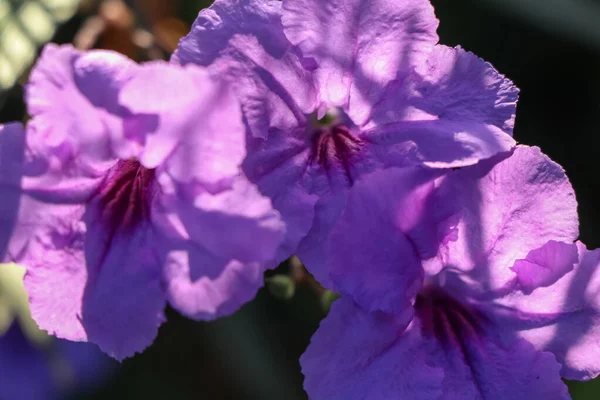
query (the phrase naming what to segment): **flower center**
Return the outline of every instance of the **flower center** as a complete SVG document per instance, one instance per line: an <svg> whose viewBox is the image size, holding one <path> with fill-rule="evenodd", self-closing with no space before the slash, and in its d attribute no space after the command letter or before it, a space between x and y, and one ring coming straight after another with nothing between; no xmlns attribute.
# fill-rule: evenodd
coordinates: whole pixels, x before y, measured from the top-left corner
<svg viewBox="0 0 600 400"><path fill-rule="evenodd" d="M422 323L423 335L436 338L444 347L453 347L458 346L465 354L467 351L467 343L476 340L481 337L485 319L483 315L476 310L472 309L458 301L438 287L432 286L423 289L416 299L415 307L416 313Z"/></svg>
<svg viewBox="0 0 600 400"><path fill-rule="evenodd" d="M110 171L106 182L101 187L97 197L100 203L101 220L108 224L114 232L117 228L130 229L134 227L143 220L149 218L149 207L155 175L154 170L145 168L136 160L120 160Z"/></svg>
<svg viewBox="0 0 600 400"><path fill-rule="evenodd" d="M351 121L339 111L329 112L318 121L315 120L312 125L312 152L311 161L317 163L329 172L333 168L340 167L351 185L354 180L351 173L351 166L354 159L362 146L362 141L352 134Z"/></svg>

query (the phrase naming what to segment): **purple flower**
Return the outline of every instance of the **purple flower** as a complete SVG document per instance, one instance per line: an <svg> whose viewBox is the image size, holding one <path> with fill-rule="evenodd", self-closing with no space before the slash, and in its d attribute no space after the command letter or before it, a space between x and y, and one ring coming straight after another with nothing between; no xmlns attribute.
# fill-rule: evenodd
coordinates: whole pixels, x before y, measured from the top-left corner
<svg viewBox="0 0 600 400"><path fill-rule="evenodd" d="M393 398L428 399L566 399L570 398L561 378L587 380L600 374L600 346L597 340L600 330L600 250L589 251L580 243L573 243L578 235L577 207L574 192L563 170L535 148L519 146L512 153L443 175L412 168L388 169L361 178L349 194L347 205L330 238L328 263L343 297L334 304L301 359L307 393L314 399L388 399Z"/></svg>
<svg viewBox="0 0 600 400"><path fill-rule="evenodd" d="M2 196L2 201L0 201L0 262L4 262L8 245L11 240L17 241L14 234L16 228L17 216L20 200L20 192L19 187L23 172L24 152L25 138L22 125L18 123L13 123L5 125L0 125L0 185Z"/></svg>
<svg viewBox="0 0 600 400"><path fill-rule="evenodd" d="M245 155L244 131L239 106L227 86L197 67L180 67L158 62L138 65L111 51L79 52L69 46L47 46L31 75L26 98L32 119L27 128L27 153L17 227L28 235L14 234L15 240L9 244L9 256L27 268L25 283L30 296L32 315L41 328L61 338L97 343L103 351L121 360L150 345L164 319L163 310L167 301L185 315L199 319L210 319L231 313L253 297L262 283L265 264L274 258L285 229L271 203L241 174L239 166Z"/></svg>
<svg viewBox="0 0 600 400"><path fill-rule="evenodd" d="M243 167L248 177L269 197L286 222L287 236L278 258L283 259L295 252L324 285L331 286L328 271L320 269L324 243L343 206L348 188L363 175L383 167L413 165L447 168L471 165L513 147L512 130L518 90L489 64L462 49L437 45L437 21L428 0L389 1L375 0L285 0L281 2L261 0L217 0L209 9L201 11L189 35L182 40L173 58L173 63L206 65L212 74L229 78L241 100L248 136L248 155Z"/></svg>
<svg viewBox="0 0 600 400"><path fill-rule="evenodd" d="M37 329L29 313L27 297L22 281L25 272L23 268L13 264L0 265L0 310L4 317L0 321L0 397L4 400L47 400L64 398L73 391L94 386L106 379L115 366L115 362L105 355L94 345L87 343L79 343L53 339Z"/></svg>
<svg viewBox="0 0 600 400"><path fill-rule="evenodd" d="M42 400L61 399L75 390L90 387L103 381L114 366L109 358L92 344L71 342L64 340L56 340L39 347L29 341L15 321L4 335L0 335L0 398L7 400Z"/></svg>

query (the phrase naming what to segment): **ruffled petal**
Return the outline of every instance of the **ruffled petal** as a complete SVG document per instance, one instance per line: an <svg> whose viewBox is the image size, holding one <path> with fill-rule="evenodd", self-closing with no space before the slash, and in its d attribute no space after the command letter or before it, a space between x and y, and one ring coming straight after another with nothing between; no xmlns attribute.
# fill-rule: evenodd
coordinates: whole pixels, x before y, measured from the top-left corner
<svg viewBox="0 0 600 400"><path fill-rule="evenodd" d="M161 207L153 213L154 224L176 240L185 240L200 246L218 259L237 260L244 262L267 262L274 259L285 234L285 226L277 211L273 209L270 199L261 195L257 188L243 177L237 177L231 188L214 194L206 191L194 194L193 190L186 191L186 186L169 185L174 192L166 194L168 180L164 176L158 178L164 192L160 195Z"/></svg>
<svg viewBox="0 0 600 400"><path fill-rule="evenodd" d="M89 174L104 168L103 163L112 160L119 151L119 143L115 142L120 130L120 120L117 115L118 111L117 97L119 89L127 80L136 67L134 62L115 52L103 51L80 52L69 45L61 46L51 44L46 46L32 72L27 86L26 99L29 114L33 117L28 126L30 132L28 140L32 150L55 153L63 157L68 154L68 161L75 164L82 174Z"/></svg>
<svg viewBox="0 0 600 400"><path fill-rule="evenodd" d="M419 121L436 120L468 124L465 128L477 123L482 127L480 129L493 127L512 136L519 90L511 81L496 71L492 65L460 47L452 48L437 44L425 62L417 68L417 73L411 75L402 81L394 82L382 100L373 109L370 123L379 125L407 121Z"/></svg>
<svg viewBox="0 0 600 400"><path fill-rule="evenodd" d="M437 45L425 63L419 66L418 71L390 84L381 100L375 103L362 128L381 158L387 162L396 165L400 162L422 164L436 168L451 168L473 165L479 161L512 149L516 143L512 137L518 90L510 81L500 74L488 63L459 47L453 48Z"/></svg>
<svg viewBox="0 0 600 400"><path fill-rule="evenodd" d="M189 244L180 250L173 250L169 252L165 266L165 280L167 284L167 293L170 304L183 314L198 320L210 320L223 316L230 315L252 299L263 284L264 266L259 263L245 263L235 260L218 257L200 246Z"/></svg>
<svg viewBox="0 0 600 400"><path fill-rule="evenodd" d="M86 201L97 189L107 170L116 163L118 155L124 152L131 157L126 144L119 140L122 129L121 111L117 101L119 91L137 67L132 61L116 53L108 51L79 52L69 45L63 46L47 45L33 70L27 89L27 105L32 118L27 127L27 145L29 152L28 169L22 182L22 186L26 193L43 202L52 203L77 204Z"/></svg>
<svg viewBox="0 0 600 400"><path fill-rule="evenodd" d="M153 210L152 223L171 239L166 245L164 279L167 285L167 293L170 304L184 314L196 319L208 320L232 313L245 303L251 300L263 283L263 273L266 268L276 266L275 260L285 233L285 225L267 197L262 196L256 187L241 176L235 179L231 188L214 194L205 191L195 192L192 187L175 183L164 173L159 179L161 187L160 206Z"/></svg>
<svg viewBox="0 0 600 400"><path fill-rule="evenodd" d="M597 339L600 333L600 250L588 251L582 243L578 242L579 263L573 269L552 285L535 289L530 294L516 290L488 305L488 316L505 329L505 335L517 335L531 342L537 349L554 353L557 359L562 365L561 375L566 379L587 380L600 375L600 346ZM567 250L567 256L571 253Z"/></svg>
<svg viewBox="0 0 600 400"><path fill-rule="evenodd" d="M320 91L320 100L328 106L346 106L352 118L356 118L370 109L370 105L378 101L389 82L408 73L416 66L424 61L438 39L436 32L438 23L429 0L392 1L376 0L344 0L340 1L300 0L283 0L283 24L287 38L301 50L303 57L317 64L313 72Z"/></svg>
<svg viewBox="0 0 600 400"><path fill-rule="evenodd" d="M572 270L575 264L578 263L578 254L576 246L562 242L550 241L545 245L538 249L532 250L524 260L517 260L511 269L516 273L519 288L526 294L530 294L535 289L541 287L547 287L553 284L564 275Z"/></svg>
<svg viewBox="0 0 600 400"><path fill-rule="evenodd" d="M62 218L69 216L73 206L83 201L91 195L101 181L101 177L70 176L68 172L57 167L63 160L57 160L58 154L33 154L27 144L30 134L30 130L24 131L20 124L0 125L0 188L2 188L2 202L0 206L0 260L20 261L27 257L29 245L35 239L38 229L51 225Z"/></svg>
<svg viewBox="0 0 600 400"><path fill-rule="evenodd" d="M171 61L181 64L195 64L209 67L211 73L225 78L231 81L241 101L245 119L253 136L267 138L269 128L274 127L285 130L292 129L305 119L304 115L313 111L315 107L316 95L310 72L303 68L301 61L284 35L281 23L281 3L273 1L251 0L216 0L210 8L201 11L189 34L181 41Z"/></svg>
<svg viewBox="0 0 600 400"><path fill-rule="evenodd" d="M343 213L329 238L327 256L331 277L337 288L353 297L357 303L368 310L381 310L387 312L400 312L411 305L411 300L420 290L423 278L422 260L433 257L446 234L444 220L448 217L434 207L435 179L439 172L425 169L404 168L379 171L365 176L355 183L350 193Z"/></svg>
<svg viewBox="0 0 600 400"><path fill-rule="evenodd" d="M37 233L34 242L30 244L28 255L21 263L26 267L25 285L30 297L32 316L41 328L60 338L76 341L87 341L95 343L105 352L118 359L122 359L142 350L151 344L164 317L162 313L165 303L165 298L161 285L161 274L154 244L158 242L150 230L138 229L134 233L112 232L96 217L94 207L89 206L85 217L83 206L63 206L62 215L55 209L47 212L55 217L53 221L47 221Z"/></svg>
<svg viewBox="0 0 600 400"><path fill-rule="evenodd" d="M306 351L301 357L300 362L305 378L304 386L311 399L351 400L383 400L399 398L421 400L438 400L442 394L441 387L444 371L429 364L429 344L422 339L418 326L412 325L406 330L413 314L409 311L403 315L388 315L380 312L368 313L359 308L350 298L342 297L333 304L330 313L322 322Z"/></svg>
<svg viewBox="0 0 600 400"><path fill-rule="evenodd" d="M518 146L510 156L482 162L476 166L453 172L442 185L440 197L460 211L461 218L458 227L458 240L450 242L440 250L441 265L465 272L463 277L472 283L468 289L483 295L486 291L500 289L515 279L515 272L510 268L517 260L526 259L530 251L539 248L551 240L572 243L578 236L577 204L573 189L562 168L534 147Z"/></svg>
<svg viewBox="0 0 600 400"><path fill-rule="evenodd" d="M519 90L511 81L494 69L490 63L486 62L472 53L464 50L459 46L455 48L439 45L434 48L427 61L417 70L423 78L412 90L416 91L411 95L410 105L440 119L463 121L476 121L499 128L503 131L512 136Z"/></svg>
<svg viewBox="0 0 600 400"><path fill-rule="evenodd" d="M121 90L119 96L120 104L134 114L125 119L125 136L135 138L144 145L138 159L147 168L155 168L160 166L176 180L183 183L197 183L211 188L218 187L221 182L230 180L239 173L239 167L245 155L245 132L239 105L225 83L209 76L206 70L194 66L182 67L160 62L142 65L136 73ZM143 121L155 120L154 126L143 126Z"/></svg>
<svg viewBox="0 0 600 400"><path fill-rule="evenodd" d="M11 150L10 157L2 158L3 180L0 184L3 190L3 203L0 216L3 223L1 249L6 259L19 262L30 256L30 246L46 227L58 223L65 218L71 218L72 209L78 207L94 194L104 179L103 171L98 170L90 171L80 167L69 152L58 151L54 152L42 143L35 143L38 139L28 126L26 132L13 131L13 135L3 135L2 145L5 150ZM13 136L8 142L3 140Z"/></svg>
<svg viewBox="0 0 600 400"><path fill-rule="evenodd" d="M404 121L378 127L365 131L364 135L371 144L373 152L381 162L387 165L403 166L408 165L423 165L434 168L453 168L470 166L501 153L510 151L516 143L511 136L494 126L471 121L433 120L419 120L415 121Z"/></svg>

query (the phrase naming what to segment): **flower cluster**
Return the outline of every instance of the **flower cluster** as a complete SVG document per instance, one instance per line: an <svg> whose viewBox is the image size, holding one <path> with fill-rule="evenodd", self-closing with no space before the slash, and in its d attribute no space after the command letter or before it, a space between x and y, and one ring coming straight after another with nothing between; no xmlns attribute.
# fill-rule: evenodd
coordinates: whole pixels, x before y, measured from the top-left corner
<svg viewBox="0 0 600 400"><path fill-rule="evenodd" d="M162 321L166 301L183 313L199 319L209 319L230 313L252 298L262 283L263 270L275 256L286 228L270 201L239 170L245 155L245 134L239 105L227 84L211 78L205 69L157 63L138 65L114 53L105 51L79 52L70 47L47 46L32 74L25 94L31 119L24 133L20 125L7 125L2 132L2 186L13 209L3 210L3 236L7 237L6 253L8 258L27 267L25 285L30 296L32 315L42 329L68 340L96 342L104 352L121 359L143 350L152 342Z"/></svg>
<svg viewBox="0 0 600 400"><path fill-rule="evenodd" d="M518 146L512 137L518 89L492 66L466 50L437 44L437 20L429 0L219 0L201 13L169 62L138 64L109 51L80 52L69 46L47 46L31 75L26 98L31 119L25 128L16 123L0 128L0 184L4 195L0 213L0 257L23 264L33 315L40 327L63 339L93 342L118 360L143 350L155 337L166 303L191 318L206 320L229 314L251 299L263 281L263 273L295 253L322 285L341 294L301 358L307 392L312 399L366 400L410 399L569 399L561 378L587 380L600 374L600 251L589 251L578 239L577 202L564 171L535 147Z"/></svg>

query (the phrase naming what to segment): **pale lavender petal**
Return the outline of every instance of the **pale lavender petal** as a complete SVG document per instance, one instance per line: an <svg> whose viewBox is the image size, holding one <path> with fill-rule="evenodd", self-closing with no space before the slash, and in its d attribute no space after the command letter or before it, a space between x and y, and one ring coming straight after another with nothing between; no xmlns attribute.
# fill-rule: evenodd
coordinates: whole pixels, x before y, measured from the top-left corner
<svg viewBox="0 0 600 400"><path fill-rule="evenodd" d="M39 327L61 338L77 341L87 341L87 334L81 322L83 292L85 290L88 272L85 266L84 239L85 225L81 220L84 210L82 206L56 206L47 210L49 217L46 221L39 221L43 224L30 244L25 258L17 260L27 269L24 281L25 287L29 294L32 316L37 322Z"/></svg>
<svg viewBox="0 0 600 400"><path fill-rule="evenodd" d="M577 204L573 189L562 168L534 147L518 146L510 156L482 162L476 166L453 172L442 186L440 196L459 210L461 217L458 227L458 240L450 242L440 249L440 258L444 265L464 271L472 282L470 289L481 293L503 287L515 278L515 274L510 268L518 259L525 259L531 250L541 247L551 240L572 243L578 236Z"/></svg>
<svg viewBox="0 0 600 400"><path fill-rule="evenodd" d="M49 220L37 233L35 240L29 247L28 256L21 261L26 268L25 285L30 297L32 316L41 328L60 338L77 341L88 341L98 344L103 351L118 359L122 359L142 350L150 345L157 333L158 327L164 320L162 310L165 304L165 297L161 287L161 275L155 249L151 244L154 239L150 230L137 230L133 235L121 232L110 232L94 213L93 208L88 208L88 215L83 217L84 209L80 206L70 206L61 217L56 217L51 225Z"/></svg>
<svg viewBox="0 0 600 400"><path fill-rule="evenodd" d="M123 56L111 51L79 52L69 45L59 46L50 44L44 48L42 55L33 70L27 88L26 98L29 112L32 117L27 126L27 165L21 185L24 191L33 198L42 202L52 203L77 204L86 201L94 192L104 177L105 172L116 162L115 154L117 147L113 134L120 131L121 121L114 113L118 111L117 92L135 69L135 64Z"/></svg>
<svg viewBox="0 0 600 400"><path fill-rule="evenodd" d="M376 104L362 128L367 136L374 144L374 150L387 164L410 163L424 164L436 168L449 168L472 165L481 160L512 149L516 143L512 137L518 90L510 81L500 74L489 64L472 54L461 49L437 45L426 62L419 66L418 71L390 84L383 98Z"/></svg>
<svg viewBox="0 0 600 400"><path fill-rule="evenodd" d="M530 251L526 258L521 260L517 260L511 269L516 273L519 287L525 294L529 294L538 287L547 287L553 284L564 275L572 270L575 264L578 263L578 253L575 245L561 242L551 241L540 248Z"/></svg>
<svg viewBox="0 0 600 400"><path fill-rule="evenodd" d="M415 92L410 102L411 106L424 111L440 119L463 121L477 121L494 126L511 135L513 129L519 90L511 81L494 69L490 63L486 62L472 53L464 50L459 46L455 48L439 45L434 48L426 62L417 70L424 79L414 87Z"/></svg>
<svg viewBox="0 0 600 400"><path fill-rule="evenodd" d="M214 194L207 192L194 193L183 186L177 187L172 185L175 190L168 196L163 192L161 210L154 210L153 224L168 233L172 241L166 252L164 275L170 304L184 314L196 319L208 320L233 313L242 305L252 299L263 284L263 274L266 268L277 266L276 260L286 229L278 212L274 210L269 199L261 195L257 188L243 177L237 177L230 189ZM164 175L161 180L164 190L166 181Z"/></svg>
<svg viewBox="0 0 600 400"><path fill-rule="evenodd" d="M180 250L171 250L166 259L164 275L167 283L167 292L169 303L180 312L192 318L202 320L210 320L223 316L229 315L236 311L255 296L259 288L263 286L263 275L265 268L259 263L243 263L237 260L218 257L201 247L193 244L189 244Z"/></svg>
<svg viewBox="0 0 600 400"><path fill-rule="evenodd" d="M507 336L516 334L532 343L537 349L554 353L562 366L561 374L565 379L588 380L600 375L600 345L597 339L600 333L600 250L589 251L578 241L579 264L551 286L538 288L529 294L516 290L488 305L488 315L504 329Z"/></svg>
<svg viewBox="0 0 600 400"><path fill-rule="evenodd" d="M332 232L328 243L327 260L334 285L354 298L357 303L368 310L381 310L387 312L400 312L410 305L410 301L420 290L423 278L421 260L433 257L445 236L445 215L440 215L433 205L435 190L435 179L440 173L433 170L405 168L383 170L365 176L356 182L349 194L344 211Z"/></svg>
<svg viewBox="0 0 600 400"><path fill-rule="evenodd" d="M436 31L438 23L429 0L390 1L378 0L344 0L340 1L300 0L283 0L283 23L286 35L291 42L299 47L305 59L313 60L317 66L314 73L320 92L320 100L330 106L348 106L352 119L360 119L373 103L378 101L389 82L408 73L416 66L423 62L437 41Z"/></svg>
<svg viewBox="0 0 600 400"><path fill-rule="evenodd" d="M493 127L512 136L519 90L511 81L496 71L492 65L460 47L452 48L437 44L426 61L417 68L417 73L411 75L402 81L395 82L381 102L375 105L371 117L371 122L380 125L410 120L415 121L438 120L443 121L468 123L478 122L482 128Z"/></svg>
<svg viewBox="0 0 600 400"><path fill-rule="evenodd" d="M489 158L500 153L510 151L516 143L512 137L493 125L488 125L475 121L429 120L408 120L368 129L364 132L364 136L368 139L372 146L372 151L383 164L401 166L408 165L424 165L434 168L453 168L473 165L481 160Z"/></svg>
<svg viewBox="0 0 600 400"><path fill-rule="evenodd" d="M113 136L119 132L120 120L113 114L117 112L117 95L119 89L136 67L134 62L115 52L103 51L80 52L69 45L61 46L50 44L45 47L40 58L32 72L27 86L26 99L29 113L33 118L29 123L31 147L35 150L52 151L62 154L68 153L72 162L77 164L78 168L89 173L103 167L102 163L113 158L121 149Z"/></svg>
<svg viewBox="0 0 600 400"><path fill-rule="evenodd" d="M25 262L28 258L36 256L36 243L40 235L44 235L44 226L63 225L63 220L72 218L73 214L79 209L79 206L59 204L49 204L19 192L19 206L14 216L16 223L9 239L6 254L7 260L18 263Z"/></svg>
<svg viewBox="0 0 600 400"><path fill-rule="evenodd" d="M410 307L403 315L387 315L380 312L368 313L357 306L350 298L342 297L333 304L330 313L322 322L306 351L301 357L300 361L305 378L304 386L311 399L351 400L383 400L401 398L420 400L438 400L442 394L443 371L439 368L432 367L429 362L429 344L422 339L418 325L412 325L406 329L412 315Z"/></svg>
<svg viewBox="0 0 600 400"><path fill-rule="evenodd" d="M28 256L30 242L35 241L40 229L55 224L62 219L71 217L73 207L77 207L94 193L104 178L97 170L92 171L74 162L69 151L55 151L47 146L43 139L32 132L29 125L25 132L20 129L1 132L2 151L10 152L10 154L1 154L2 180L3 198L1 219L3 228L1 248L9 260L18 261ZM33 147L37 152L32 151Z"/></svg>
<svg viewBox="0 0 600 400"><path fill-rule="evenodd" d="M310 72L304 69L299 58L284 34L281 22L281 3L274 1L250 0L216 0L210 8L201 11L189 34L181 40L172 61L184 65L190 63L209 67L211 73L231 81L241 101L244 114L252 136L267 138L269 128L292 129L304 120L304 115L313 111L315 107L316 95Z"/></svg>
<svg viewBox="0 0 600 400"><path fill-rule="evenodd" d="M134 137L141 136L138 140L144 145L139 156L140 162L147 168L155 168L159 166L166 171L176 180L183 183L190 182L212 187L225 180L230 180L239 173L239 167L245 155L245 131L239 104L225 83L209 76L206 70L193 66L185 67L159 62L142 65L136 73L121 90L119 96L120 104L129 110L133 115L125 119L124 136ZM136 121L155 117L156 126L145 132Z"/></svg>
<svg viewBox="0 0 600 400"><path fill-rule="evenodd" d="M199 193L185 192L185 186L168 185L176 190L168 196L165 192L160 198L161 209L155 211L153 217L155 225L159 226L173 238L187 240L202 247L218 258L229 260L235 259L244 262L265 262L275 259L277 251L284 237L285 227L278 212L273 209L270 199L262 195L255 186L243 177L237 177L233 183L231 189L212 194L205 191ZM164 189L169 180L162 176L159 180Z"/></svg>

